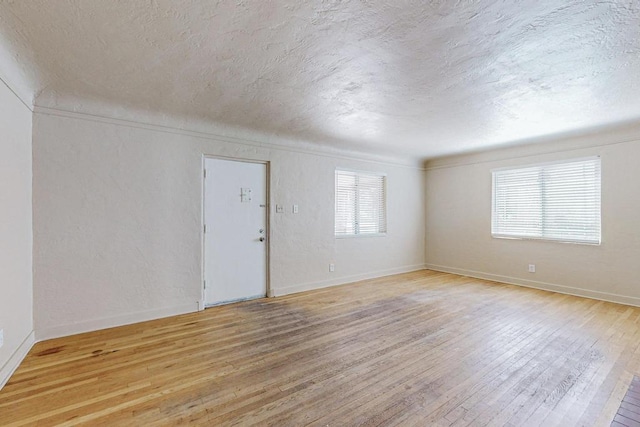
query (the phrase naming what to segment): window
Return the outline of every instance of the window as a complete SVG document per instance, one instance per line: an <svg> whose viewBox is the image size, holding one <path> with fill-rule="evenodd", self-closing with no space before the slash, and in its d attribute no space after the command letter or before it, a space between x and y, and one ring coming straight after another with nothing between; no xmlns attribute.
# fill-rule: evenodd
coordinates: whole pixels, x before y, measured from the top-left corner
<svg viewBox="0 0 640 427"><path fill-rule="evenodd" d="M599 156L515 169L502 169L493 171L492 236L502 238L528 238L592 244L600 244L601 238L601 164Z"/></svg>
<svg viewBox="0 0 640 427"><path fill-rule="evenodd" d="M346 236L369 235L378 235L386 233L386 176L382 174L365 173L343 170L335 170L335 235L341 237Z"/></svg>

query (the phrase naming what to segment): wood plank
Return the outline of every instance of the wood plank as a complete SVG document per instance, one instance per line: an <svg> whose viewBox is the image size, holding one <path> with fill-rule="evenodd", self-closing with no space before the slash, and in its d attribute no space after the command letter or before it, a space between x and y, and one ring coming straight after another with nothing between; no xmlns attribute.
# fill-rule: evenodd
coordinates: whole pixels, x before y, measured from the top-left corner
<svg viewBox="0 0 640 427"><path fill-rule="evenodd" d="M80 425L290 425L437 426L488 425L629 425L640 412L640 382L632 377L640 368L640 308L631 307L425 270L276 298L247 301L190 314L37 343L0 394L0 426L49 425L73 426Z"/></svg>

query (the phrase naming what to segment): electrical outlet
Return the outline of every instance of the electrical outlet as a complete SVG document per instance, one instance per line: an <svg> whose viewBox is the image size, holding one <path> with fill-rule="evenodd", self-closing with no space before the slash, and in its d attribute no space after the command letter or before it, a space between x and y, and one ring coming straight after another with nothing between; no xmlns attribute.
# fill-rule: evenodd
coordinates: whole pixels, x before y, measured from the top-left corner
<svg viewBox="0 0 640 427"><path fill-rule="evenodd" d="M329 270L330 272L334 272L335 270L335 265L332 263L330 263L329 266Z"/></svg>
<svg viewBox="0 0 640 427"><path fill-rule="evenodd" d="M536 268L535 264L529 264L528 267L528 272L533 273L535 273L536 269Z"/></svg>
<svg viewBox="0 0 640 427"><path fill-rule="evenodd" d="M277 203L276 208L276 213L284 213L284 206L282 205L278 205Z"/></svg>
<svg viewBox="0 0 640 427"><path fill-rule="evenodd" d="M4 342L4 333L3 329L0 329L0 349L3 346Z"/></svg>

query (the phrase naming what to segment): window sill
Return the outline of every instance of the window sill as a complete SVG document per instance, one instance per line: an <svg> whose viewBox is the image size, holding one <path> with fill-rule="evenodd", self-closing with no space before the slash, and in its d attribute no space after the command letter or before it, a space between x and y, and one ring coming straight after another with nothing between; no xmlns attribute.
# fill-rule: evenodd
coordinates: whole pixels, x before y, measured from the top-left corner
<svg viewBox="0 0 640 427"><path fill-rule="evenodd" d="M581 241L577 240L555 239L551 238L535 237L512 236L504 235L496 235L492 234L492 238L496 239L511 240L525 240L536 241L557 243L570 244L592 246L601 246L602 242Z"/></svg>

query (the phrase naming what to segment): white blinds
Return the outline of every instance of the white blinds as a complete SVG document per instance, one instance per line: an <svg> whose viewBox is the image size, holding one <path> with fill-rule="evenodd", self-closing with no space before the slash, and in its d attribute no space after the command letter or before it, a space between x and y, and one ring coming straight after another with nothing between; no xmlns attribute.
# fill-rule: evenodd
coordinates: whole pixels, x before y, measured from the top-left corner
<svg viewBox="0 0 640 427"><path fill-rule="evenodd" d="M495 237L533 238L584 243L599 244L601 239L601 163L599 157L514 169L493 171L492 234Z"/></svg>
<svg viewBox="0 0 640 427"><path fill-rule="evenodd" d="M335 170L335 235L340 236L381 234L386 232L386 176L342 170Z"/></svg>
<svg viewBox="0 0 640 427"><path fill-rule="evenodd" d="M356 190L356 175L336 170L335 175L335 235L352 235L356 234L356 201L357 197Z"/></svg>

